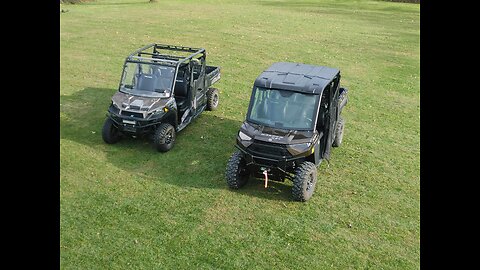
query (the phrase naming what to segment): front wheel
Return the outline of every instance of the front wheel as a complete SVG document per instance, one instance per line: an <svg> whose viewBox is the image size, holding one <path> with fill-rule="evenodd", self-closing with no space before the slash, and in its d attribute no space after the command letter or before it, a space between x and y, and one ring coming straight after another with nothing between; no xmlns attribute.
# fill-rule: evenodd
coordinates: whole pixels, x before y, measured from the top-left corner
<svg viewBox="0 0 480 270"><path fill-rule="evenodd" d="M233 153L228 162L225 174L227 184L228 184L229 188L234 189L238 189L245 185L248 181L249 177L249 173L246 167L245 160L241 152L237 150L237 151Z"/></svg>
<svg viewBox="0 0 480 270"><path fill-rule="evenodd" d="M176 135L175 133L175 129L171 124L167 123L163 123L158 126L154 133L153 140L157 151L162 152L167 152L173 147Z"/></svg>
<svg viewBox="0 0 480 270"><path fill-rule="evenodd" d="M294 180L293 178L292 196L294 200L303 202L309 200L313 194L316 185L317 179L317 170L315 164L311 162L306 161L302 163L296 168L295 173Z"/></svg>
<svg viewBox="0 0 480 270"><path fill-rule="evenodd" d="M207 92L207 110L212 111L216 110L218 106L219 102L219 93L218 89L214 88L209 88L209 90Z"/></svg>
<svg viewBox="0 0 480 270"><path fill-rule="evenodd" d="M118 129L114 124L113 120L109 118L107 118L102 129L102 137L104 141L108 144L113 144L119 141L121 137L121 133Z"/></svg>

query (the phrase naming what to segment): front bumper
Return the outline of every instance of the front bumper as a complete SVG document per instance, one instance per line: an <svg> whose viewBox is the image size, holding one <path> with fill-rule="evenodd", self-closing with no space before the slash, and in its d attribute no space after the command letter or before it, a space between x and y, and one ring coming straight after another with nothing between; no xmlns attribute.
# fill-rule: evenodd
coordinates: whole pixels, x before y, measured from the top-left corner
<svg viewBox="0 0 480 270"><path fill-rule="evenodd" d="M238 145L234 146L241 151L244 155L247 167L249 167L250 172L256 177L263 177L263 171L266 170L270 179L278 181L283 181L286 177L291 179L290 173L292 173L296 163L305 158L304 156L294 157L289 157L285 156L279 157L274 157L270 155L260 154L243 148Z"/></svg>
<svg viewBox="0 0 480 270"><path fill-rule="evenodd" d="M143 134L148 133L153 131L156 125L160 123L162 118L161 116L159 117L146 119L138 117L125 115L121 115L111 109L108 110L107 116L113 121L115 125L120 131L124 133L137 134Z"/></svg>

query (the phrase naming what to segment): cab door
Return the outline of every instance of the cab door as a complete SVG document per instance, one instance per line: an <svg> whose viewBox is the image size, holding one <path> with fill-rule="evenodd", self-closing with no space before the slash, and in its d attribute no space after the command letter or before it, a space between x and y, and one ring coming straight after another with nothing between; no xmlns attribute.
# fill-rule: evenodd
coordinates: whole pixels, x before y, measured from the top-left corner
<svg viewBox="0 0 480 270"><path fill-rule="evenodd" d="M334 109L335 114L334 115L334 126L336 129L336 125L340 114L338 103L340 84L339 85L340 79L340 75L337 75L333 81L332 84L332 94L333 92L332 99L332 105Z"/></svg>
<svg viewBox="0 0 480 270"><path fill-rule="evenodd" d="M326 159L330 159L331 150L334 138L334 133L336 128L338 113L338 106L339 84L339 78L338 76L326 87L329 87L328 96L329 96L328 109L328 123L326 123L326 128L328 129L327 134L324 157Z"/></svg>
<svg viewBox="0 0 480 270"><path fill-rule="evenodd" d="M331 83L325 87L321 95L320 99L319 108L316 125L317 131L321 136L319 144L320 151L320 158L325 159L329 159L329 150L328 143L330 139L330 135L331 113Z"/></svg>
<svg viewBox="0 0 480 270"><path fill-rule="evenodd" d="M193 100L193 110L195 114L201 111L196 111L203 107L202 106L206 105L206 96L205 81L206 65L205 56L203 56L197 61L192 61L193 64L192 69L192 74L193 80L192 84Z"/></svg>

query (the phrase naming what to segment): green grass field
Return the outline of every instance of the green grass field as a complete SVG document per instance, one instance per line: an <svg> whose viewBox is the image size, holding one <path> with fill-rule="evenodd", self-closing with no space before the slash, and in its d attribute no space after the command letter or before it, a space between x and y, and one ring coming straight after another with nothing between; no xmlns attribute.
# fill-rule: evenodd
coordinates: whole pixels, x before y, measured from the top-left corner
<svg viewBox="0 0 480 270"><path fill-rule="evenodd" d="M75 5L61 5L69 12L60 14L60 263L62 269L417 269L420 265L420 51L419 5L379 1L175 1L121 0L97 1ZM290 197L291 183L273 183L265 190L260 179L253 179L240 191L229 191L224 179L225 164L233 152L236 134L245 116L254 79L272 62L289 61L337 67L342 71L342 84L349 89L349 102L343 113L347 125L342 147L333 149L330 163L323 162L318 170L319 178L314 196L306 203L293 202ZM132 50L154 42L206 48L208 64L222 66L222 77L217 86L222 93L218 111L204 113L178 135L175 147L169 153L158 153L148 140L124 140L114 145L106 145L101 139L101 130L111 98L118 86L124 59Z"/></svg>

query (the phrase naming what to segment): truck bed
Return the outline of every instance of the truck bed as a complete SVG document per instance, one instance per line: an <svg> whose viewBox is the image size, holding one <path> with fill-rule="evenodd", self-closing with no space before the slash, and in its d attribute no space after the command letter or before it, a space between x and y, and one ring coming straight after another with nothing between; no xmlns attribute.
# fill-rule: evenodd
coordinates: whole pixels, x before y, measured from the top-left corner
<svg viewBox="0 0 480 270"><path fill-rule="evenodd" d="M220 79L220 67L212 66L208 66L207 64L206 68L205 83L205 88L208 88Z"/></svg>

